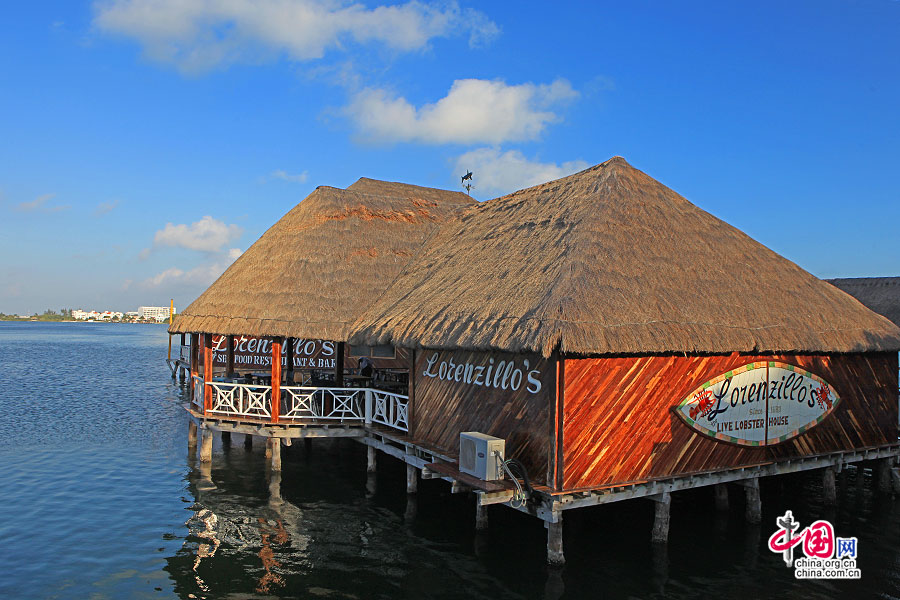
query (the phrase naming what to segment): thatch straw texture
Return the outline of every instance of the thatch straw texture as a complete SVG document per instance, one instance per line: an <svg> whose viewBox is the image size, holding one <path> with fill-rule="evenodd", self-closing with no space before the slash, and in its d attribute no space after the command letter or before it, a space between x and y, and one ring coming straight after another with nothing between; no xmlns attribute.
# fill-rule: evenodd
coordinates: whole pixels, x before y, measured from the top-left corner
<svg viewBox="0 0 900 600"><path fill-rule="evenodd" d="M900 277L867 277L863 278L841 278L825 280L843 291L851 295L868 308L886 317L896 324L900 326Z"/></svg>
<svg viewBox="0 0 900 600"><path fill-rule="evenodd" d="M810 274L616 157L575 175L510 194L467 210L459 220L442 228L390 288L355 325L352 343L392 343L410 347L552 353L558 347L563 353L581 355L633 353L832 352L900 349L900 329L838 290Z"/></svg>
<svg viewBox="0 0 900 600"><path fill-rule="evenodd" d="M328 339L342 341L347 338L347 328L386 288L440 224L452 219L464 208L475 203L465 195L455 192L421 193L409 185L407 189L394 188L401 196L390 196L320 186L275 224L234 263L203 294L176 317L170 330L174 333L195 332L241 335ZM379 182L373 182L369 189L374 189Z"/></svg>

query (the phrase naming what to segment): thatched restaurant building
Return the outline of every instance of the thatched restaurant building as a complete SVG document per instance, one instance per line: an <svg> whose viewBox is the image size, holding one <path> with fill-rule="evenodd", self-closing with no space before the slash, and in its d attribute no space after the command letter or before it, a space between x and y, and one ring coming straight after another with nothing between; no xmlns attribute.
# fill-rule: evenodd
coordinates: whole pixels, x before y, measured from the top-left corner
<svg viewBox="0 0 900 600"><path fill-rule="evenodd" d="M743 486L749 520L760 520L759 477L821 468L827 497L834 498L834 475L844 465L875 461L880 486L898 479L898 327L833 286L825 283L617 157L574 175L479 204L455 194L362 179L347 190L319 188L264 235L214 285L178 317L172 332L255 336L273 339L272 385L212 382L211 336L204 335L205 368L191 361L200 403L190 409L200 427L274 437L352 436L374 449L407 462L409 492L419 477L452 480L455 489L476 492L476 526L486 526L488 505L504 504L544 519L548 530L548 561L562 563L562 514L564 510L641 497L655 501L654 540L666 540L671 492L712 485L718 507L727 504L727 483ZM356 392L337 381L310 387L284 385L289 400L281 400L280 343L286 337L346 342L355 347L393 347L411 372L403 394L369 388ZM270 413L234 412L229 395L243 384L247 398L266 392ZM320 419L331 401L333 426ZM335 377L344 371L338 358Z"/></svg>
<svg viewBox="0 0 900 600"><path fill-rule="evenodd" d="M864 458L884 458L880 472L883 479L898 454L898 356L900 329L890 321L698 207L618 157L576 174L481 204L441 230L356 325L352 343L396 345L411 349L415 361L410 430L413 439L451 451L460 447L460 432L476 431L505 440L506 455L523 463L540 498L523 508L548 521L550 562L562 561L560 513L566 509L643 496L657 500L656 539L666 537L670 491L739 480L747 488L750 520L759 520L758 476L826 467L833 495L834 468ZM511 491L480 494L480 503L509 502Z"/></svg>

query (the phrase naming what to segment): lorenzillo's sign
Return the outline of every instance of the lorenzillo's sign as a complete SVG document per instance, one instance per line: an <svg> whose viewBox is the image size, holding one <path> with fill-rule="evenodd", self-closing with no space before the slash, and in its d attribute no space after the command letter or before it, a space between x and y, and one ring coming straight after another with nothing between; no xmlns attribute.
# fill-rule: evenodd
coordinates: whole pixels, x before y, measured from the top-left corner
<svg viewBox="0 0 900 600"><path fill-rule="evenodd" d="M767 446L780 443L800 435L820 423L834 411L840 400L833 387L816 375L793 365L770 361L750 363L713 378L696 389L675 408L675 412L691 428L714 439L747 446Z"/></svg>
<svg viewBox="0 0 900 600"><path fill-rule="evenodd" d="M295 339L293 355L294 368L334 369L336 360L335 355L335 342L326 340ZM236 368L262 368L271 366L272 340L265 338L258 338L243 336L235 336L234 345L234 360ZM226 366L227 356L227 336L213 335L213 361L215 366ZM286 352L282 354L282 365L287 368L287 357Z"/></svg>

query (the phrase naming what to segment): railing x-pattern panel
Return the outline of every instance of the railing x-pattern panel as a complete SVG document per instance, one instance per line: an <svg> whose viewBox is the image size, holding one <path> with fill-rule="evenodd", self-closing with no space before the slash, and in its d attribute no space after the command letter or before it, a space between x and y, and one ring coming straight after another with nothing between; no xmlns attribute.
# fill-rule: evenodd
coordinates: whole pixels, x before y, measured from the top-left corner
<svg viewBox="0 0 900 600"><path fill-rule="evenodd" d="M281 389L281 402L279 413L279 421L291 423L330 421L346 423L366 424L377 423L403 431L408 432L408 397L398 394L370 388L329 388L298 386L285 386ZM205 385L209 386L211 393L210 408L204 412L209 415L268 420L272 418L272 386L214 381L205 383L201 376L193 376L195 409L203 411Z"/></svg>
<svg viewBox="0 0 900 600"><path fill-rule="evenodd" d="M378 423L407 432L408 430L408 397L393 393L376 390L370 390L373 404L373 408L370 413L372 422Z"/></svg>
<svg viewBox="0 0 900 600"><path fill-rule="evenodd" d="M282 404L281 419L316 419L365 422L364 400L366 390L359 388L323 388L290 386L281 388L282 398Z"/></svg>
<svg viewBox="0 0 900 600"><path fill-rule="evenodd" d="M212 392L211 408L206 412L216 414L229 415L259 418L271 418L271 387L251 384L220 382L209 382Z"/></svg>

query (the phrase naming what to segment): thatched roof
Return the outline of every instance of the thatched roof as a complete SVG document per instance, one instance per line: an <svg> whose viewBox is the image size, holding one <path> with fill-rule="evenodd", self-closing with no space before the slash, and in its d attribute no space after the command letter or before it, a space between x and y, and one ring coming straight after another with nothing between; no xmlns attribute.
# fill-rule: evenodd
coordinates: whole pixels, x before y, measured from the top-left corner
<svg viewBox="0 0 900 600"><path fill-rule="evenodd" d="M394 196L320 186L275 224L239 258L198 298L176 317L170 330L174 333L201 332L224 334L346 340L348 326L381 294L433 232L474 201L463 194L368 180L364 188L374 191L382 185L400 195Z"/></svg>
<svg viewBox="0 0 900 600"><path fill-rule="evenodd" d="M825 280L843 291L851 295L868 308L886 317L896 324L900 326L900 277L866 277L862 278L841 278Z"/></svg>
<svg viewBox="0 0 900 600"><path fill-rule="evenodd" d="M416 198L436 202L457 202L468 204L475 203L467 195L459 191L452 191L401 183L378 180L362 177L346 189L353 191L375 195L404 198Z"/></svg>
<svg viewBox="0 0 900 600"><path fill-rule="evenodd" d="M831 352L900 349L900 329L832 286L820 280L616 157L572 176L516 192L469 209L458 221L442 228L391 287L354 325L353 343L392 343L410 347L552 353L557 347L564 353L586 355L630 353Z"/></svg>

